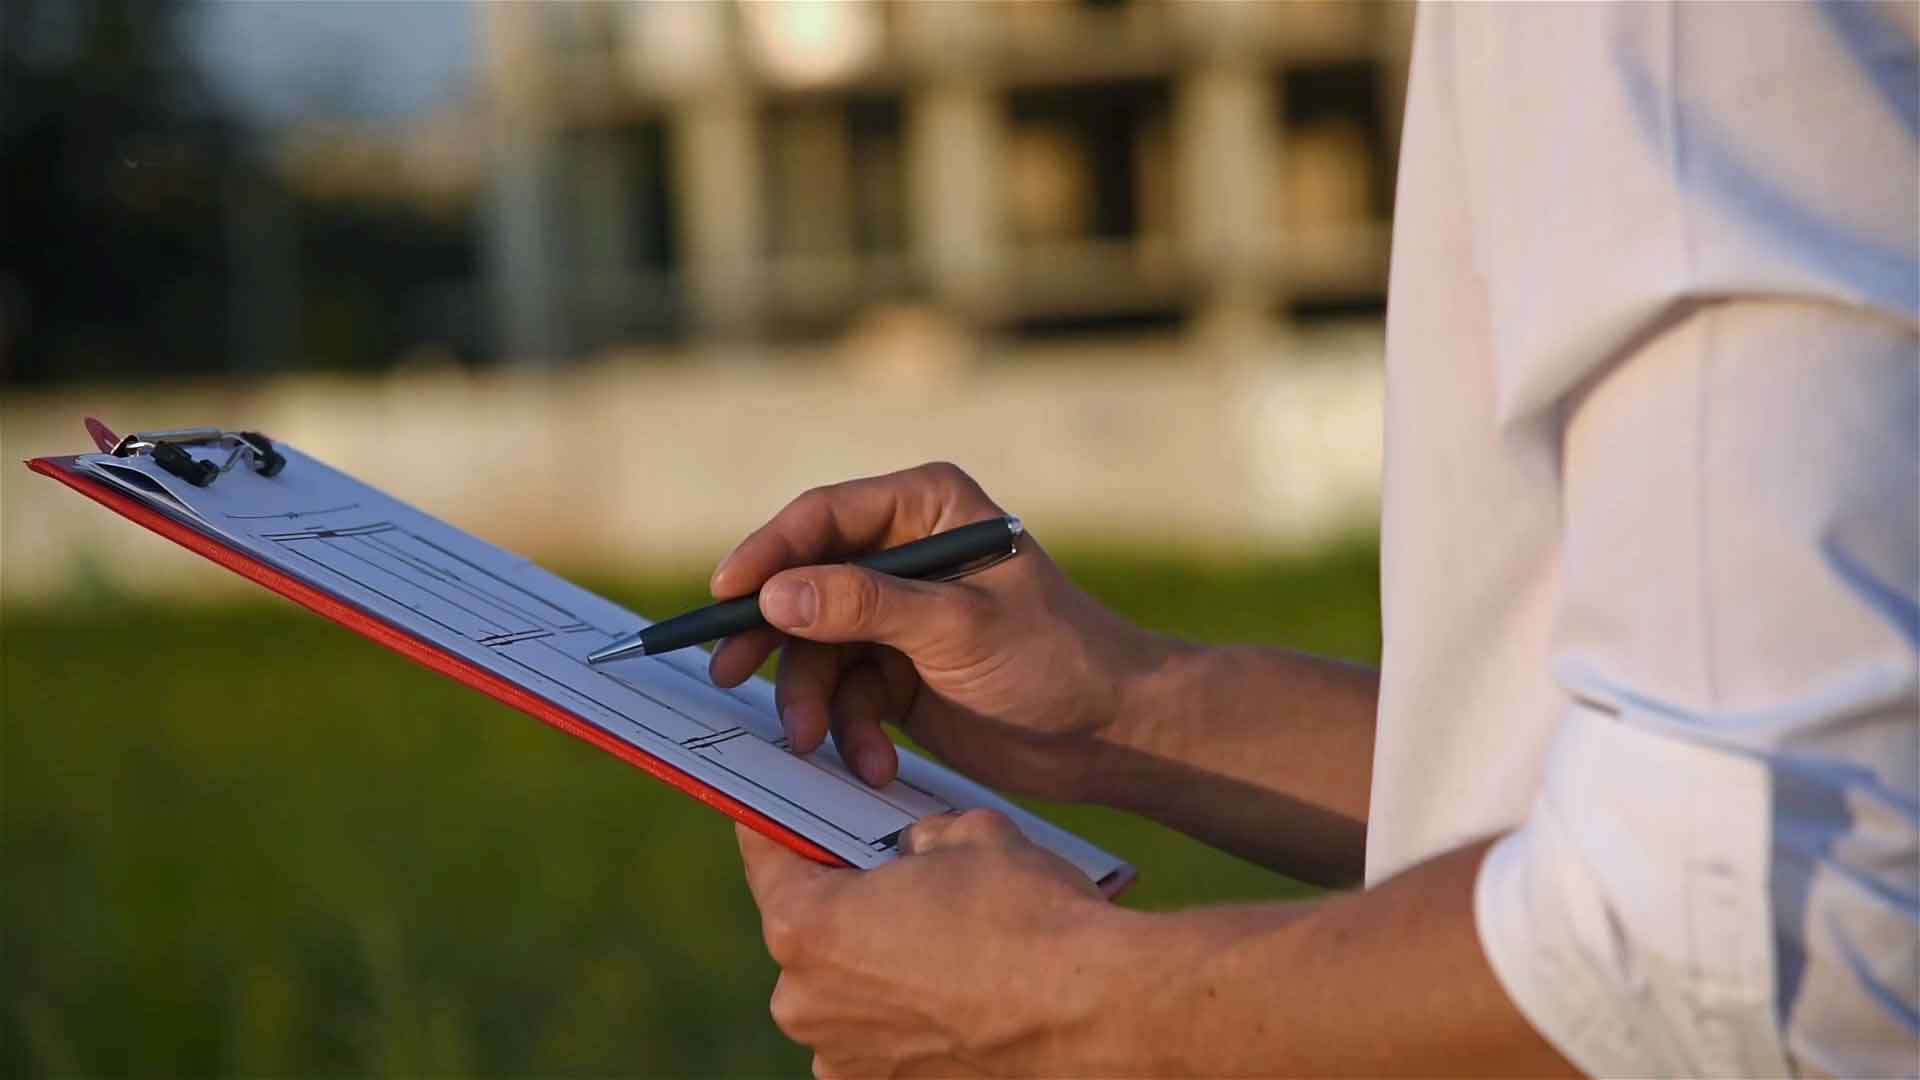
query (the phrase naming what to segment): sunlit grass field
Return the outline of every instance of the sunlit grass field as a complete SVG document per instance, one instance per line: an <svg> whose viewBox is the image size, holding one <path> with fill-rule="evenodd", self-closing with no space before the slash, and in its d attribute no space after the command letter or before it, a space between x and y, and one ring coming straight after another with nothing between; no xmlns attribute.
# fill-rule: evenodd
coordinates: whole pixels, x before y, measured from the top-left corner
<svg viewBox="0 0 1920 1080"><path fill-rule="evenodd" d="M13 1074L319 1075L571 1074L805 1076L809 1056L779 1037L764 1008L773 982L726 819L616 760L283 602L168 609L93 596L53 611L8 610L0 620L0 929L3 933L0 1063ZM1143 624L1194 638L1272 642L1371 660L1379 648L1374 549L1359 542L1307 561L1217 564L1066 551L1061 561L1090 590ZM1301 894L1294 883L1153 826L1086 807L1045 811L1135 862L1144 877L1123 902L1146 908ZM660 615L705 599L700 580L598 585L635 609Z"/></svg>

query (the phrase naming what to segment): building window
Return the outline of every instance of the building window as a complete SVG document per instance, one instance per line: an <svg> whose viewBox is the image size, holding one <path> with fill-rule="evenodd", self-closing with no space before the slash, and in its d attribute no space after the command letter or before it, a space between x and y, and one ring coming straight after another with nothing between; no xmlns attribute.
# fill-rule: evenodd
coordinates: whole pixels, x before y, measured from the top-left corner
<svg viewBox="0 0 1920 1080"><path fill-rule="evenodd" d="M902 107L896 96L859 95L846 97L810 96L772 102L763 115L767 160L765 197L768 215L767 249L773 256L854 257L897 254L904 248L907 216L902 157Z"/></svg>
<svg viewBox="0 0 1920 1080"><path fill-rule="evenodd" d="M1285 203L1276 217L1285 227L1353 225L1385 219L1390 215L1392 184L1387 134L1383 130L1379 97L1379 70L1373 62L1359 61L1290 69L1281 76L1284 181Z"/></svg>
<svg viewBox="0 0 1920 1080"><path fill-rule="evenodd" d="M1010 229L1016 244L1045 245L1092 241L1128 241L1152 231L1166 219L1166 186L1153 175L1154 154L1143 153L1143 146L1165 131L1169 94L1163 81L1139 81L1017 91L1010 97L1008 113L1007 203Z"/></svg>

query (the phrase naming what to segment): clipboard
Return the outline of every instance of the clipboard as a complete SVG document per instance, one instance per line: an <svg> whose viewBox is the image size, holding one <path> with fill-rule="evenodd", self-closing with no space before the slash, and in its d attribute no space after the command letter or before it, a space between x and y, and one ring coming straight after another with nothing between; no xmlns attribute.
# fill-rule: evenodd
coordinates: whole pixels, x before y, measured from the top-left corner
<svg viewBox="0 0 1920 1080"><path fill-rule="evenodd" d="M712 686L697 651L589 668L585 654L646 624L646 619L501 549L492 546L258 432L195 428L117 436L91 417L85 423L99 453L31 458L27 468L375 643L601 749L808 858L831 866L871 868L899 858L898 837L905 824L927 814L986 807L1006 813L1028 837L1074 864L1111 899L1137 876L1128 863L938 764L901 747L900 779L873 790L846 768L830 744L803 758L788 752L773 709L772 687L758 676L731 691Z"/></svg>

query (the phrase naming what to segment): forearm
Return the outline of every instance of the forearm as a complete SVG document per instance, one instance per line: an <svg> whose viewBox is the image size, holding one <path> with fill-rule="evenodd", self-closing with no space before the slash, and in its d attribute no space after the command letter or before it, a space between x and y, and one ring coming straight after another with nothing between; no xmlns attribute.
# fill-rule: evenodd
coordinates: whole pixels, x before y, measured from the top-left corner
<svg viewBox="0 0 1920 1080"><path fill-rule="evenodd" d="M1489 845L1483 842L1443 855L1375 889L1310 902L1204 909L1163 916L1113 909L1072 945L1089 959L1074 1013L1048 1041L1041 1071L1181 1076L1572 1075L1575 1070L1530 1027L1506 997L1480 949L1473 920L1475 873Z"/></svg>
<svg viewBox="0 0 1920 1080"><path fill-rule="evenodd" d="M1167 641L1156 646L1150 666L1132 680L1124 696L1124 712L1102 739L1088 799L1150 817L1207 843L1303 879L1334 885L1355 884L1362 874L1378 680L1373 669L1281 650L1242 646L1202 647Z"/></svg>

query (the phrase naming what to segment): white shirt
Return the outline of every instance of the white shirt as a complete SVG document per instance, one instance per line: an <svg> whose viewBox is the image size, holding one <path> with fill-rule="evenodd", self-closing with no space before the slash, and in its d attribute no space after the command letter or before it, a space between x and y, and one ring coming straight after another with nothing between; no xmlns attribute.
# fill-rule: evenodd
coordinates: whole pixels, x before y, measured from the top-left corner
<svg viewBox="0 0 1920 1080"><path fill-rule="evenodd" d="M1476 884L1478 928L1493 969L1524 1016L1579 1067L1603 1075L1910 1074L1920 1070L1920 249L1920 75L1916 66L1916 5L1611 5L1425 6L1418 26L1403 147L1390 299L1383 573L1385 652L1368 855L1370 883L1476 838L1504 832Z"/></svg>

